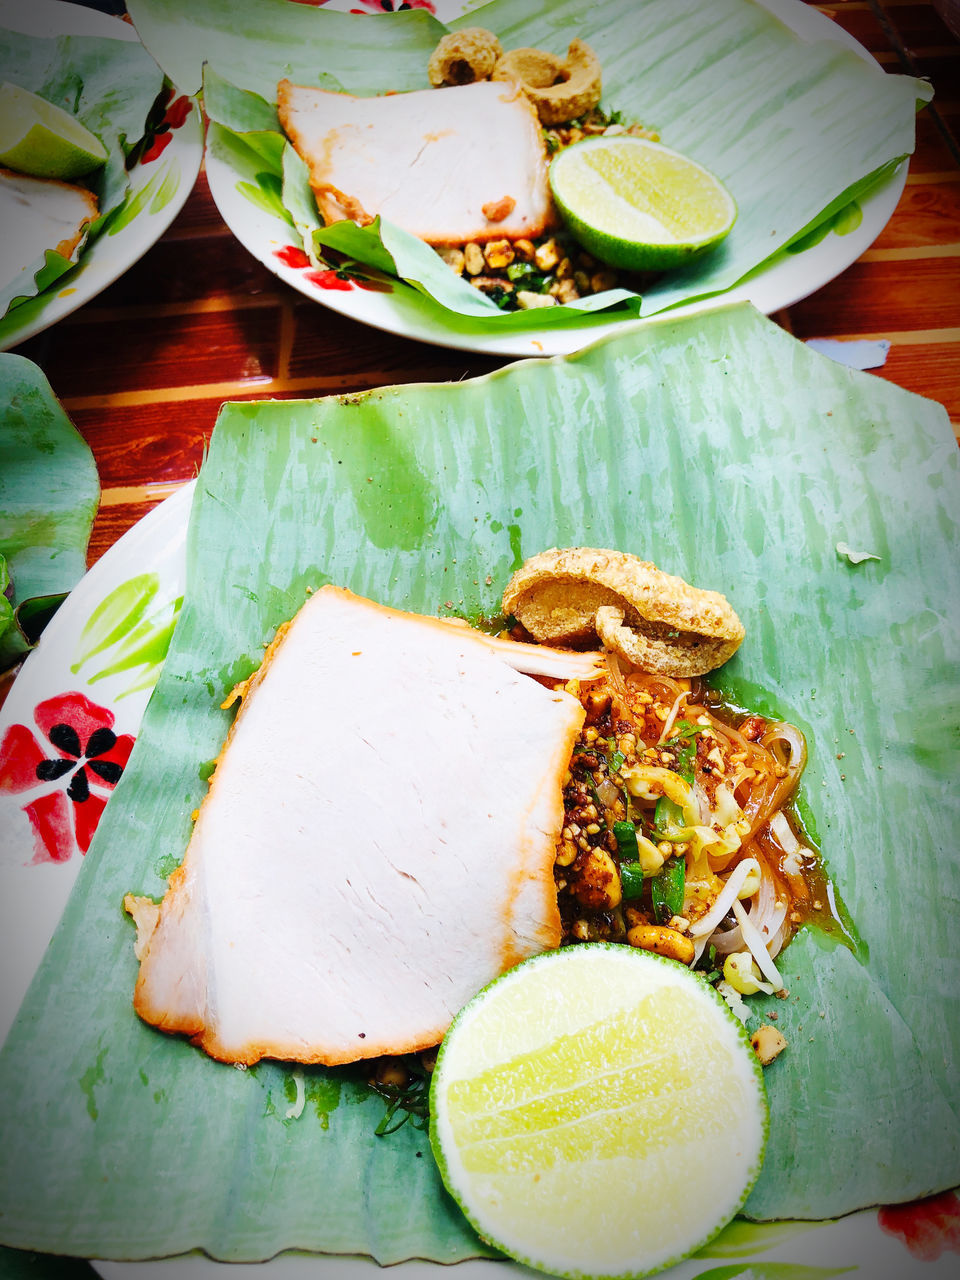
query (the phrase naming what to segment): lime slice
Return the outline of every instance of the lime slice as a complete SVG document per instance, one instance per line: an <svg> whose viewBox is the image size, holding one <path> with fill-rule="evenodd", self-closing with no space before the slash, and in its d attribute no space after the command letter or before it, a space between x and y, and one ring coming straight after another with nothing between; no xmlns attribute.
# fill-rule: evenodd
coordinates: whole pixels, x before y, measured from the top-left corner
<svg viewBox="0 0 960 1280"><path fill-rule="evenodd" d="M491 983L458 1014L441 1047L431 1086L431 1142L444 1184L482 1237L520 1262L559 1276L637 1277L659 1270L695 1251L715 1235L741 1207L760 1170L767 1135L767 1106L761 1068L742 1028L710 985L679 963L620 945L596 943L547 952L521 964Z"/></svg>
<svg viewBox="0 0 960 1280"><path fill-rule="evenodd" d="M627 270L662 270L682 265L716 246L730 231L738 214L734 199L720 181L701 165L657 143L623 135L588 139L560 151L551 162L549 174L553 197L567 225L586 250L602 261Z"/></svg>
<svg viewBox="0 0 960 1280"><path fill-rule="evenodd" d="M92 171L106 160L107 152L101 141L70 113L41 97L15 84L5 83L0 86L0 166L31 176L70 181Z"/></svg>

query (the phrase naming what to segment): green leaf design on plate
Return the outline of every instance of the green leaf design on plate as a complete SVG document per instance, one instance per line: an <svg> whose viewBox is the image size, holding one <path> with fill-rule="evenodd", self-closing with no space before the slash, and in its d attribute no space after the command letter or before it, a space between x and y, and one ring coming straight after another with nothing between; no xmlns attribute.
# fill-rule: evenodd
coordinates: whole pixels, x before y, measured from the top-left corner
<svg viewBox="0 0 960 1280"><path fill-rule="evenodd" d="M282 181L277 175L267 172L256 173L256 183L240 181L236 185L236 189L252 203L262 210L279 218L291 226L295 225L293 218L284 206L281 197Z"/></svg>
<svg viewBox="0 0 960 1280"><path fill-rule="evenodd" d="M858 1270L858 1266L823 1267L789 1263L755 1261L745 1264L741 1263L714 1268L697 1274L693 1280L736 1280L741 1277L745 1280L827 1280L831 1277Z"/></svg>
<svg viewBox="0 0 960 1280"><path fill-rule="evenodd" d="M106 233L111 236L116 235L131 223L147 206L158 191L162 180L160 172L155 172L143 186L131 192L120 207L115 210L105 225Z"/></svg>
<svg viewBox="0 0 960 1280"><path fill-rule="evenodd" d="M568 358L520 362L464 383L402 386L312 400L242 402L223 406L195 490L188 535L186 599L131 760L104 815L55 936L0 1057L6 1140L0 1151L0 1237L5 1243L128 1259L203 1249L216 1258L255 1261L287 1248L370 1255L385 1264L414 1256L449 1262L487 1252L443 1191L423 1136L409 1126L378 1140L382 1101L366 1097L348 1070L304 1069L304 1079L341 1084L327 1129L307 1106L295 1124L264 1119L268 1100L284 1117L289 1063L240 1073L139 1022L130 1006L136 975L132 927L118 927L119 904L128 890L160 895L189 838L192 812L206 791L201 765L217 756L232 719L219 705L232 674L255 667L277 626L326 579L386 603L424 612L493 617L514 561L556 544L623 548L729 597L747 626L744 644L714 680L724 692L763 685L766 706L794 712L811 749L802 793L828 868L868 948L854 953L835 939L804 929L778 959L790 997L753 1000L758 1017L775 1011L789 1047L765 1073L772 1122L766 1160L745 1212L763 1220L833 1218L860 1207L909 1200L960 1184L960 1037L955 902L960 901L957 776L960 772L956 671L960 662L960 455L944 408L821 356L748 307L630 327ZM883 556L866 577L836 557L839 537ZM108 1042L93 1123L79 1086ZM145 1065L164 1097L163 1124L137 1073Z"/></svg>
<svg viewBox="0 0 960 1280"><path fill-rule="evenodd" d="M834 217L832 228L836 235L842 236L853 233L862 223L863 219L862 209L858 201L853 201L842 210Z"/></svg>
<svg viewBox="0 0 960 1280"><path fill-rule="evenodd" d="M767 1252L800 1234L816 1229L821 1224L801 1221L755 1222L738 1218L730 1223L707 1245L694 1256L701 1258L746 1258Z"/></svg>
<svg viewBox="0 0 960 1280"><path fill-rule="evenodd" d="M183 602L183 596L178 596L172 603L166 602L117 644L113 660L88 678L88 684L95 685L97 681L118 675L124 671L140 671L137 682L116 697L120 698L144 689L152 689L160 673Z"/></svg>
<svg viewBox="0 0 960 1280"><path fill-rule="evenodd" d="M852 201L840 210L831 218L821 223L808 233L802 236L787 246L786 252L793 254L804 252L820 243L832 232L840 236L850 234L861 225L863 217L861 205L856 201Z"/></svg>
<svg viewBox="0 0 960 1280"><path fill-rule="evenodd" d="M159 587L159 576L152 572L126 580L111 591L93 611L81 630L76 649L77 657L70 669L75 675L88 660L121 641L141 620L155 597Z"/></svg>
<svg viewBox="0 0 960 1280"><path fill-rule="evenodd" d="M176 194L180 185L181 176L179 167L169 165L165 167L162 180L150 206L150 214L154 215L158 213L169 204Z"/></svg>
<svg viewBox="0 0 960 1280"><path fill-rule="evenodd" d="M117 695L118 699L154 686L158 678L168 650L184 598L178 597L159 614L147 620L130 635L118 648L117 654L113 662L90 677L90 684L126 671L140 671L137 680Z"/></svg>
<svg viewBox="0 0 960 1280"><path fill-rule="evenodd" d="M147 573L122 582L94 609L81 632L77 649L78 655L70 669L75 675L96 657L111 650L110 661L87 676L88 684L93 684L126 671L138 673L135 682L115 697L120 698L154 686L165 658L182 603L182 596L173 601L161 600L151 612L159 587L159 577L154 573Z"/></svg>

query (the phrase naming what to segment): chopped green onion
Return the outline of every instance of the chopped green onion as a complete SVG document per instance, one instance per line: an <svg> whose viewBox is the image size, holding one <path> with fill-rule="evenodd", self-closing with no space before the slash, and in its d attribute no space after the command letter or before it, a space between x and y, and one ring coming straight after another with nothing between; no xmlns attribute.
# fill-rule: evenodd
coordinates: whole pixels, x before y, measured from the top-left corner
<svg viewBox="0 0 960 1280"><path fill-rule="evenodd" d="M653 827L657 839L675 842L679 842L689 838L689 829L686 825L682 808L667 796L662 796L658 801L655 809Z"/></svg>
<svg viewBox="0 0 960 1280"><path fill-rule="evenodd" d="M672 728L669 741L676 737L692 738L695 737L703 732L704 726L697 725L685 719L680 719L675 722Z"/></svg>
<svg viewBox="0 0 960 1280"><path fill-rule="evenodd" d="M523 288L543 293L547 285L547 277L532 264L514 261L506 269L507 278L516 283L519 282Z"/></svg>
<svg viewBox="0 0 960 1280"><path fill-rule="evenodd" d="M621 887L623 901L635 900L642 896L645 880L644 872L639 862L622 863L620 867Z"/></svg>
<svg viewBox="0 0 960 1280"><path fill-rule="evenodd" d="M633 823L629 821L618 821L613 823L612 830L617 843L619 857L628 862L639 862L639 849L637 839L636 829Z"/></svg>
<svg viewBox="0 0 960 1280"><path fill-rule="evenodd" d="M708 983L714 983L721 975L721 969L717 967L717 954L716 947L711 944L704 951L694 967L696 971L702 973Z"/></svg>
<svg viewBox="0 0 960 1280"><path fill-rule="evenodd" d="M696 738L703 730L703 726L697 726L686 720L681 720L676 722L666 743L677 757L677 765L675 771L689 783L694 782L694 762L696 754Z"/></svg>
<svg viewBox="0 0 960 1280"><path fill-rule="evenodd" d="M612 830L617 842L618 852L621 859L620 870L622 896L624 900L636 899L642 896L645 879L644 872L639 860L639 850L636 829L631 821L618 821L613 824Z"/></svg>
<svg viewBox="0 0 960 1280"><path fill-rule="evenodd" d="M657 923L663 924L668 922L673 916L682 914L685 892L685 859L681 857L668 860L651 882L651 896L654 913Z"/></svg>

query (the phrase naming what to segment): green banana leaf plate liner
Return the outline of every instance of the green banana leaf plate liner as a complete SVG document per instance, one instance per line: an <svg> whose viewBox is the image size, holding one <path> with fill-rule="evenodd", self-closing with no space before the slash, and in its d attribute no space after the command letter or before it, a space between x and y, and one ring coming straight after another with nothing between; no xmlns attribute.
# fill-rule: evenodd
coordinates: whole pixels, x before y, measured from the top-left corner
<svg viewBox="0 0 960 1280"><path fill-rule="evenodd" d="M448 268L431 248L391 223L320 225L304 163L280 133L275 108L279 78L361 95L428 88L428 56L448 29L423 10L371 15L349 14L275 0L251 0L239 14L233 0L130 0L129 11L148 50L182 88L203 88L213 154L229 166L248 199L276 214L279 238L294 225L311 257L331 249L386 276L395 290L453 331L481 328L485 333L584 323L584 314L615 308L628 319L722 293L790 250L815 241L842 214L875 188L913 151L915 110L932 96L928 81L883 72L832 40L807 43L754 0L688 0L668 5L656 0L610 0L589 6L577 0L532 4L526 0L500 0L472 9L449 27L484 26L496 32L505 50L532 45L563 54L574 34L591 43L603 65L603 106L660 131L663 143L704 163L726 183L738 204L738 221L722 245L697 263L652 279L642 296L618 287L564 306L507 312Z"/></svg>
<svg viewBox="0 0 960 1280"><path fill-rule="evenodd" d="M124 893L160 894L186 847L194 811L232 716L219 703L257 664L277 625L327 580L394 606L438 614L497 615L502 584L521 559L555 544L621 548L729 596L746 625L746 641L716 680L742 704L795 719L811 748L800 805L859 934L856 947L805 928L778 959L790 997L753 1004L758 1020L773 1009L790 1046L766 1072L771 1108L770 1149L746 1212L753 1218L823 1219L864 1206L917 1198L960 1183L956 805L960 568L957 563L960 457L943 407L817 355L746 305L628 328L572 357L527 361L461 384L404 386L318 400L225 404L198 480L189 529L187 599L132 757L100 826L65 913L0 1058L5 1135L0 1154L0 1241L10 1245L98 1257L151 1257L201 1249L227 1260L263 1260L284 1249L451 1261L485 1252L441 1187L424 1134L410 1124L383 1138L374 1135L385 1105L358 1084L353 1071L268 1063L241 1072L139 1022L130 1004L137 970ZM336 732L319 707L303 707L319 733ZM836 544L877 556L855 563ZM376 822L376 785L365 821Z"/></svg>
<svg viewBox="0 0 960 1280"><path fill-rule="evenodd" d="M24 274L19 267L28 264L9 264L17 270L12 279L0 279L0 315L53 286L76 263L90 237L102 234L125 200L130 184L127 164L150 125L151 112L164 85L163 73L139 42L88 36L38 37L0 28L0 81L8 81L36 93L71 113L101 140L109 152L105 164L82 182L97 196L99 215L85 240L69 259L49 248Z"/></svg>
<svg viewBox="0 0 960 1280"><path fill-rule="evenodd" d="M86 551L100 496L99 476L91 450L70 421L41 370L24 356L4 352L0 357L0 673L21 659L34 643L41 627L86 571Z"/></svg>

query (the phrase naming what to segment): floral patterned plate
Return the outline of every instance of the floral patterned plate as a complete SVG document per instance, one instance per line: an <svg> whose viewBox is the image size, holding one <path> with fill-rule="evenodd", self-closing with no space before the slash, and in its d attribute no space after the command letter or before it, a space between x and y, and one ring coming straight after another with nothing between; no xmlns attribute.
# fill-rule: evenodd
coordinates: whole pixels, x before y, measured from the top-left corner
<svg viewBox="0 0 960 1280"><path fill-rule="evenodd" d="M123 772L151 692L160 672L180 605L185 571L184 546L192 483L153 510L107 552L66 599L21 669L0 711L0 965L0 1040L4 1037L55 928L107 800Z"/></svg>
<svg viewBox="0 0 960 1280"><path fill-rule="evenodd" d="M132 750L147 702L160 672L184 591L186 532L193 487L190 483L144 518L103 556L65 601L23 667L0 711L0 950L3 979L0 998L0 1038L5 1035L59 919L96 826ZM960 1197L949 1191L920 1202L865 1211L825 1223L782 1222L758 1224L737 1220L695 1257L666 1272L677 1280L733 1280L737 1275L762 1280L823 1280L849 1270L869 1280L927 1280L956 1275L960 1250ZM254 1267L258 1280L363 1280L382 1270L372 1260L289 1253ZM211 1280L229 1267L193 1254L183 1258L137 1263L95 1262L96 1270L107 1280ZM478 1259L458 1264L449 1280L516 1280L536 1273L510 1263ZM390 1267L394 1280L436 1280L439 1265L415 1260ZM250 1275L251 1263L228 1269Z"/></svg>
<svg viewBox="0 0 960 1280"><path fill-rule="evenodd" d="M0 350L8 350L67 316L108 287L146 253L170 225L183 206L199 174L203 153L203 132L198 103L186 97L175 97L168 107L164 125L131 173L131 186L123 206L115 212L105 233L81 253L79 264L39 296L13 309L0 322ZM0 0L0 27L30 35L88 35L136 42L137 36L131 25L80 5L53 0Z"/></svg>
<svg viewBox="0 0 960 1280"><path fill-rule="evenodd" d="M207 147L206 170L212 195L221 215L241 244L274 274L317 303L377 329L448 347L509 356L567 355L621 324L623 319L588 319L581 325L499 332L442 325L436 308L423 305L412 290L383 291L364 288L331 271L314 271L288 225L268 206L252 202L227 155L211 144ZM705 310L722 303L750 301L768 315L813 293L845 270L874 242L894 212L906 181L908 163L904 163L856 206L856 216L850 220L839 214L830 230L802 252L788 254L753 273L747 280L717 296L672 308L675 316ZM802 0L758 0L805 40L838 40L872 63L872 56L842 28ZM480 7L480 0L329 0L324 7L374 14L403 7L427 9L444 22Z"/></svg>

